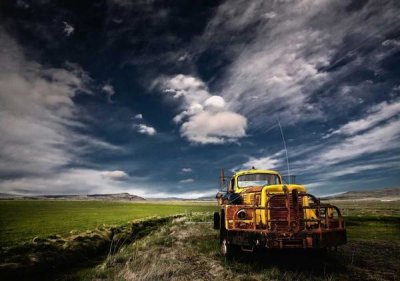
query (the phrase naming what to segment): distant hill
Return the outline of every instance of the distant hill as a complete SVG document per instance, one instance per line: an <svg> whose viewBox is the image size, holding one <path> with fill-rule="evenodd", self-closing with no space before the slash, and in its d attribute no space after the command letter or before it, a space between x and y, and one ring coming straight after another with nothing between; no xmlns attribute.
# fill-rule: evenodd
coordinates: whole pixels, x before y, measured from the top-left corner
<svg viewBox="0 0 400 281"><path fill-rule="evenodd" d="M48 195L26 196L18 196L10 194L0 193L0 199L14 199L37 200L95 200L118 201L141 201L146 200L142 197L138 196L127 193L105 194L99 194L77 195Z"/></svg>
<svg viewBox="0 0 400 281"><path fill-rule="evenodd" d="M0 193L0 198L13 198L20 197L22 196L6 193Z"/></svg>
<svg viewBox="0 0 400 281"><path fill-rule="evenodd" d="M146 200L157 201L175 201L184 200L183 198L177 197L147 197Z"/></svg>
<svg viewBox="0 0 400 281"><path fill-rule="evenodd" d="M115 194L94 194L86 195L90 198L105 200L127 200L132 201L145 200L144 198L136 195L134 195L127 193L119 193Z"/></svg>
<svg viewBox="0 0 400 281"><path fill-rule="evenodd" d="M387 188L385 189L374 190L368 191L351 191L332 196L325 197L324 199L345 200L367 200L378 199L383 200L381 199L394 200L400 200L400 188Z"/></svg>
<svg viewBox="0 0 400 281"><path fill-rule="evenodd" d="M207 201L211 201L216 200L215 194L214 196L206 196L198 197L197 200Z"/></svg>

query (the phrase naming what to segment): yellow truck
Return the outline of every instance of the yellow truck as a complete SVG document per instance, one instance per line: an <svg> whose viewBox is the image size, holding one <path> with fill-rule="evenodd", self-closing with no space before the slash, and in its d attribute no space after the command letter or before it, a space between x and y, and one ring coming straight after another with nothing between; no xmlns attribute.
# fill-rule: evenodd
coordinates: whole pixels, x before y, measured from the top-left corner
<svg viewBox="0 0 400 281"><path fill-rule="evenodd" d="M282 176L277 172L272 170L259 170L253 169L236 172L228 181L221 169L221 184L226 187L226 191L218 192L216 196L221 211L214 213L214 228L220 230L220 237L221 251L224 256L230 256L239 249L245 251L252 251L258 248L281 248L327 249L345 244L347 240L345 223L340 211L337 207L330 204L321 203L319 199L307 192L304 185L285 183Z"/></svg>

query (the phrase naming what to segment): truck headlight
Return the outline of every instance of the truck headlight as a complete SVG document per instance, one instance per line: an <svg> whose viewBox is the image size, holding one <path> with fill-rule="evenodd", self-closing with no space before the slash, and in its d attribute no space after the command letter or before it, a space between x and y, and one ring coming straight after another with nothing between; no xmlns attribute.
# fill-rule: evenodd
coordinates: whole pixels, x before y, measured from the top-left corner
<svg viewBox="0 0 400 281"><path fill-rule="evenodd" d="M243 209L242 209L238 211L237 214L238 219L242 220L246 219L246 211Z"/></svg>

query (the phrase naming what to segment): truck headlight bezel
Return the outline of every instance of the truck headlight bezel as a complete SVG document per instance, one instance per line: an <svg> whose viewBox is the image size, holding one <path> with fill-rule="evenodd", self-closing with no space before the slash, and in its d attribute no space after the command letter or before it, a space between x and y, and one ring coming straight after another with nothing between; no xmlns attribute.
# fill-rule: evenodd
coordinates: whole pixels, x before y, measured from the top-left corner
<svg viewBox="0 0 400 281"><path fill-rule="evenodd" d="M244 209L240 209L237 213L237 215L236 213L238 219L241 220L245 220L247 218L247 214L245 210Z"/></svg>

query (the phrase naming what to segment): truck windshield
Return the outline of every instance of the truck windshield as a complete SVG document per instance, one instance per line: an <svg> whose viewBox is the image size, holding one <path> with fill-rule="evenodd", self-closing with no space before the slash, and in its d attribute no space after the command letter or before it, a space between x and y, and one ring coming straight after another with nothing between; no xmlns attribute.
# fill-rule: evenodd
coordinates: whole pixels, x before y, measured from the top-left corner
<svg viewBox="0 0 400 281"><path fill-rule="evenodd" d="M242 175L238 177L238 187L242 188L246 187L255 186L262 186L267 185L280 184L280 180L278 176L273 174L267 174L261 173L259 174L254 174Z"/></svg>

